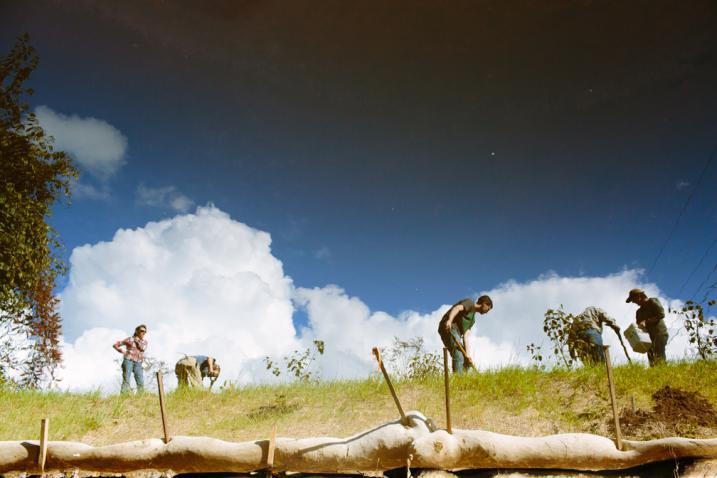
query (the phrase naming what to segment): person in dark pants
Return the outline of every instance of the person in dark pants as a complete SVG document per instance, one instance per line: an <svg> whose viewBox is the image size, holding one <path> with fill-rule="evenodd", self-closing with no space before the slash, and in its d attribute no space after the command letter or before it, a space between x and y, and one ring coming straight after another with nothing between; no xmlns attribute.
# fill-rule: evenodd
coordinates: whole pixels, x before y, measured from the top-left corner
<svg viewBox="0 0 717 478"><path fill-rule="evenodd" d="M666 362L666 357L665 350L669 335L664 320L665 315L663 307L657 298L648 298L644 291L640 289L632 289L626 301L627 303L632 302L640 306L636 312L636 321L639 328L648 332L653 345L647 355L651 367Z"/></svg>
<svg viewBox="0 0 717 478"><path fill-rule="evenodd" d="M147 342L144 338L147 331L147 326L143 324L136 327L135 331L133 336L117 342L112 346L116 351L123 354L124 358L121 367L123 379L121 389L121 393L127 393L130 389L130 385L131 376L134 375L138 393L144 391L144 385L142 363L144 359L144 353L147 347ZM125 350L123 351L121 346L125 346Z"/></svg>
<svg viewBox="0 0 717 478"><path fill-rule="evenodd" d="M493 308L493 303L490 297L486 295L482 295L474 302L469 299L463 299L452 306L444 315L439 324L438 332L444 345L448 350L452 358L452 368L454 373L459 374L468 369L472 362L469 356L465 356L457 345L462 341L463 348L468 354L468 333L475 322L475 313L477 312L482 315L487 313Z"/></svg>
<svg viewBox="0 0 717 478"><path fill-rule="evenodd" d="M591 306L585 309L582 313L574 317L569 337L569 348L571 356L579 358L585 364L589 363L596 364L605 362L605 356L603 348L602 333L603 325L608 325L619 335L620 329L615 320L608 316L604 310Z"/></svg>

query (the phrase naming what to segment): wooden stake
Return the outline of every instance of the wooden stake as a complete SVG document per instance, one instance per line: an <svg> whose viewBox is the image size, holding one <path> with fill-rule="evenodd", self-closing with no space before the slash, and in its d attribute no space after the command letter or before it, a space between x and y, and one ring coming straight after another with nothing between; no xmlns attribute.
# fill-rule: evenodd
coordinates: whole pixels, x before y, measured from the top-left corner
<svg viewBox="0 0 717 478"><path fill-rule="evenodd" d="M452 434L451 417L450 406L449 381L448 358L448 349L444 347L443 349L444 367L444 378L445 398L446 410L447 430L449 434Z"/></svg>
<svg viewBox="0 0 717 478"><path fill-rule="evenodd" d="M609 346L605 345L604 344L603 349L605 357L609 385L609 389L614 417L614 421L616 437L616 445L618 450L622 450L622 441L619 418L614 385L611 361L609 351Z"/></svg>
<svg viewBox="0 0 717 478"><path fill-rule="evenodd" d="M272 428L271 436L269 442L268 450L267 455L267 459L266 478L271 478L273 475L273 469L275 452L276 442L276 424L274 424Z"/></svg>
<svg viewBox="0 0 717 478"><path fill-rule="evenodd" d="M159 399L163 429L164 437L164 443L167 444L172 439L169 437L167 420L165 406L165 400L163 386L163 380L161 372L157 370L156 376L158 387Z"/></svg>
<svg viewBox="0 0 717 478"><path fill-rule="evenodd" d="M47 452L48 433L49 427L49 420L50 419L46 418L41 419L40 442L40 447L38 457L38 466L41 473L44 474Z"/></svg>
<svg viewBox="0 0 717 478"><path fill-rule="evenodd" d="M397 407L401 417L401 423L406 426L408 425L408 421L402 408L396 393L381 359L379 348L374 346L373 351L374 354L388 386L391 394Z"/></svg>
<svg viewBox="0 0 717 478"><path fill-rule="evenodd" d="M636 404L635 397L633 394L631 397L631 402L632 414L633 416L636 415Z"/></svg>

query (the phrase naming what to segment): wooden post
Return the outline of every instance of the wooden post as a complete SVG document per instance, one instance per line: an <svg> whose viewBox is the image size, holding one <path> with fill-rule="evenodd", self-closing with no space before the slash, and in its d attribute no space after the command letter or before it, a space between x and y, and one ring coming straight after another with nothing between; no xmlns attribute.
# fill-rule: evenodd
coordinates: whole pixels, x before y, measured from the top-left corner
<svg viewBox="0 0 717 478"><path fill-rule="evenodd" d="M614 421L616 437L616 445L618 450L622 450L622 441L619 418L614 385L611 361L609 351L609 346L605 345L604 344L603 349L605 357L607 372L609 385L609 389L614 417Z"/></svg>
<svg viewBox="0 0 717 478"><path fill-rule="evenodd" d="M636 415L636 405L635 396L633 395L631 395L631 404L632 414L633 416Z"/></svg>
<svg viewBox="0 0 717 478"><path fill-rule="evenodd" d="M444 347L443 349L444 367L444 378L445 398L446 410L447 430L449 434L452 434L451 417L450 406L449 381L448 358L448 349Z"/></svg>
<svg viewBox="0 0 717 478"><path fill-rule="evenodd" d="M267 457L266 478L271 478L273 475L273 469L275 452L276 442L276 424L274 424L272 428L271 436L269 442Z"/></svg>
<svg viewBox="0 0 717 478"><path fill-rule="evenodd" d="M40 473L44 474L47 452L48 435L49 425L49 418L42 418L41 420L40 441L40 445L38 457L38 465Z"/></svg>
<svg viewBox="0 0 717 478"><path fill-rule="evenodd" d="M156 376L158 387L159 399L163 429L164 437L164 443L167 444L172 439L169 437L165 405L165 400L163 386L163 380L162 376L161 371L157 371Z"/></svg>
<svg viewBox="0 0 717 478"><path fill-rule="evenodd" d="M391 382L387 372L383 364L378 347L374 347L373 352L374 354L388 386L391 394L397 407L401 417L401 424L408 426L408 421L402 408L396 393Z"/></svg>

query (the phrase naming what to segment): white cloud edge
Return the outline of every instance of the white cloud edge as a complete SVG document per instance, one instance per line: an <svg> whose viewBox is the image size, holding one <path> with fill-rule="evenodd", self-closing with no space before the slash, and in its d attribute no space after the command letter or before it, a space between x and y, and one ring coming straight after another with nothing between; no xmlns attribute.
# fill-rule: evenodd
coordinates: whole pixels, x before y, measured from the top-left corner
<svg viewBox="0 0 717 478"><path fill-rule="evenodd" d="M115 388L100 384L106 391L118 388L118 376L110 343L129 334L137 321L156 320L150 327L150 353L173 365L178 352L203 353L212 348L212 339L221 341L224 353L219 362L232 361L222 378L242 383L276 381L264 368L263 356L278 358L296 349L309 346L314 338L326 340L328 352L315 363L325 379L363 378L375 369L370 353L372 346L388 346L394 337L424 337L428 351L439 352L442 346L435 329L441 316L450 304L442 304L426 314L408 310L395 316L372 310L360 298L350 296L336 284L309 289L295 286L269 248L271 240L268 234L231 219L227 214L210 205L163 221L153 222L134 230L118 230L112 241L76 248L72 255L73 271L65 295L73 292L72 287L85 287L79 295L93 301L87 310L77 303L68 311L88 318L73 342L67 342L66 386L77 391L96 387L97 377L110 376ZM603 277L562 277L550 271L528 282L506 281L487 291L493 298L496 306L488 315L480 317L471 333L472 356L481 369L530 364L524 348L529 341L548 342L541 334L544 310L563 304L568 312L578 313L589 304L601 307L616 318L623 329L634 319L635 306L623 302L629 288L641 287L675 309L682 303L665 297L654 284L644 282L641 270L626 269ZM212 309L206 317L215 318L224 330L218 337L207 334L196 335L191 329L193 319L198 320L205 308ZM235 315L236 310L256 310L257 305L267 311L276 310L271 327L261 332L261 324ZM668 349L669 358L682 358L686 337L673 333ZM617 340L608 329L603 336L614 352L615 363L625 362ZM292 320L298 307L307 311L309 325L296 333ZM154 292L143 296L142 289L132 285L144 275L151 276L146 285ZM506 321L511 319L510 328L523 330L528 335L520 338L506 334ZM122 298L125 293L152 311L131 307ZM181 291L189 293L198 304L181 304ZM264 277L251 292L246 292L254 277ZM170 314L158 319L155 310L171 309ZM261 289L282 291L278 296L265 295ZM675 317L669 317L668 326L674 331L677 325ZM88 363L102 368L88 371ZM89 345L97 341L103 344L96 349ZM159 349L173 353L155 354ZM644 357L631 356L644 363ZM116 308L123 313L111 315ZM83 377L93 377L90 384ZM97 323L97 317L108 318Z"/></svg>
<svg viewBox="0 0 717 478"><path fill-rule="evenodd" d="M57 112L45 105L41 105L35 108L35 114L41 127L54 139L54 146L56 150L66 151L79 165L83 169L97 179L104 182L117 173L126 163L126 157L128 146L128 140L121 131L106 121L93 117L81 117L75 114L67 115Z"/></svg>
<svg viewBox="0 0 717 478"><path fill-rule="evenodd" d="M175 212L184 213L188 212L195 204L193 200L181 192L173 185L152 188L144 185L144 183L140 183L137 187L135 194L135 200L137 204L146 206L171 210Z"/></svg>

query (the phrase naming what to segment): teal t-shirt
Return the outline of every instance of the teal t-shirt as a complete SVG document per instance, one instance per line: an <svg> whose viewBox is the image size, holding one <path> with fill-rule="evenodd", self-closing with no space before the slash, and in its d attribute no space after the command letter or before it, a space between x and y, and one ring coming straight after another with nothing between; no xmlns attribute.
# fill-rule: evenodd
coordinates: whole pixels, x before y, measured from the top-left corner
<svg viewBox="0 0 717 478"><path fill-rule="evenodd" d="M464 310L460 312L454 320L453 326L458 328L461 335L465 334L470 329L471 329L475 322L475 303L470 299L463 299L452 306L444 315L441 321L441 325L447 321L451 309L457 305L463 305Z"/></svg>
<svg viewBox="0 0 717 478"><path fill-rule="evenodd" d="M473 310L473 303L471 303L471 312L465 313L461 315L461 319L459 323L459 327L461 334L465 334L469 330L471 329L475 322L475 310Z"/></svg>

